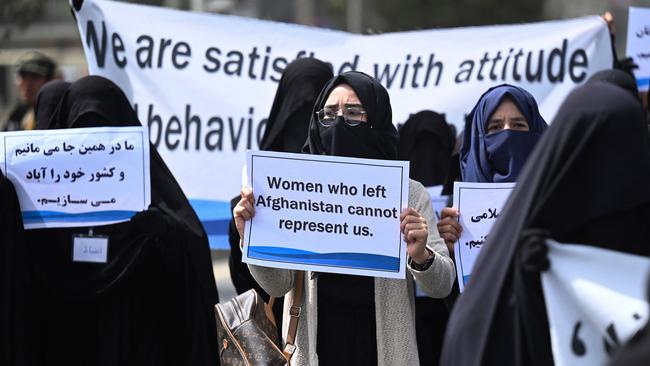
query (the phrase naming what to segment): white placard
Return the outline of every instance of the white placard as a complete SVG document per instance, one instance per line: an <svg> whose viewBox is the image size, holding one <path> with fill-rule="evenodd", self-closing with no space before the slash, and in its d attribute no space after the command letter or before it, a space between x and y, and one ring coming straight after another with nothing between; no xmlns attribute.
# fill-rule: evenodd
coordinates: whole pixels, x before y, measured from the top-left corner
<svg viewBox="0 0 650 366"><path fill-rule="evenodd" d="M255 217L247 222L244 238L243 262L271 267L405 279L406 247L400 231L400 215L402 210L408 206L409 174L409 163L404 161L377 160L300 154L248 151L247 156L247 176L255 196Z"/></svg>
<svg viewBox="0 0 650 366"><path fill-rule="evenodd" d="M287 63L299 57L312 56L333 64L334 74L355 69L375 77L389 90L394 124L406 122L410 114L425 109L437 110L459 129L464 128L464 116L488 88L505 82L526 88L535 98L546 121L550 122L567 95L597 71L612 67L611 43L606 24L599 16L526 24L427 30L371 35L361 35L318 28L224 15L188 12L116 1L85 0L76 18L90 73L107 77L119 85L133 104L143 125L150 126L150 137L200 217L214 246L219 242L228 248L226 236L231 215L230 201L240 190L240 170L245 161L245 150L258 148L281 74Z"/></svg>
<svg viewBox="0 0 650 366"><path fill-rule="evenodd" d="M446 207L448 203L449 197L448 195L443 195L441 194L444 187L443 185L436 186L426 187L427 191L429 194L431 199L432 205L433 210L436 217L436 221L439 221L441 217L441 213L442 209Z"/></svg>
<svg viewBox="0 0 650 366"><path fill-rule="evenodd" d="M638 330L643 327L648 319L648 307L646 290L650 258L583 245L569 244L562 244L549 240L547 243L550 268L541 274L542 284L549 323L554 362L558 366L580 366L605 365L613 351L623 344Z"/></svg>
<svg viewBox="0 0 650 366"><path fill-rule="evenodd" d="M25 229L105 225L129 220L136 212L147 209L150 203L149 143L146 127L99 127L72 129L7 132L0 134L0 169L15 186L22 213Z"/></svg>
<svg viewBox="0 0 650 366"><path fill-rule="evenodd" d="M455 261L460 292L463 292L465 285L470 278L475 261L490 231L516 183L477 183L455 182L453 199L455 208L459 210L460 215L458 219L463 229L460 237L454 246Z"/></svg>
<svg viewBox="0 0 650 366"><path fill-rule="evenodd" d="M629 10L627 40L627 47L626 52L627 56L632 57L634 62L639 66L634 72L637 81L637 85L640 91L647 91L650 83L650 8L646 8L630 7Z"/></svg>

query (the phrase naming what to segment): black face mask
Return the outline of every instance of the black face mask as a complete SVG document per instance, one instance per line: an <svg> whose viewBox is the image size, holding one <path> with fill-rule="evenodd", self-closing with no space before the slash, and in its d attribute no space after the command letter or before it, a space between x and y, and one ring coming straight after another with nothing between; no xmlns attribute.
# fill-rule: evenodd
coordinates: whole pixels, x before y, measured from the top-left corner
<svg viewBox="0 0 650 366"><path fill-rule="evenodd" d="M379 136L376 131L372 128L369 122L365 122L355 126L351 126L347 124L342 116L339 116L329 128L318 124L320 140L326 155L375 159L384 159L380 149L376 146L380 140Z"/></svg>

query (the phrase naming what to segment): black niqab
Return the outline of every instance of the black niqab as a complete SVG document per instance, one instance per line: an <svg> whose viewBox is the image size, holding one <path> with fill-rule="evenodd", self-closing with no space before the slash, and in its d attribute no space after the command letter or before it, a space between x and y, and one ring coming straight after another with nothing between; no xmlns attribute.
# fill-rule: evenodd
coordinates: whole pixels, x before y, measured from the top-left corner
<svg viewBox="0 0 650 366"><path fill-rule="evenodd" d="M397 145L399 136L395 127L392 122L392 112L389 95L385 88L375 79L368 75L360 72L353 71L340 74L329 81L321 92L312 111L307 142L303 150L311 154L341 156L395 160L397 156ZM331 127L325 128L318 122L316 113L323 108L326 101L332 90L340 84L349 84L361 102L367 114L367 123L362 123L357 126L352 127L341 121L335 123ZM326 140L330 141L329 146L325 146L323 132L327 131Z"/></svg>
<svg viewBox="0 0 650 366"><path fill-rule="evenodd" d="M49 129L53 119L56 110L64 94L71 84L61 80L54 80L45 84L38 92L35 108L36 129Z"/></svg>
<svg viewBox="0 0 650 366"><path fill-rule="evenodd" d="M650 252L650 233L645 223L650 219L650 143L642 111L635 99L619 87L600 82L592 82L573 91L561 106L553 123L537 145L521 175L515 188L475 264L472 278L453 309L448 327L441 362L445 365L519 364L534 365L552 364L549 330L539 276L543 266L530 262L531 247L549 237L561 242L579 243L648 256Z"/></svg>
<svg viewBox="0 0 650 366"><path fill-rule="evenodd" d="M447 123L444 114L440 114L433 111L425 110L414 114L402 125L399 131L398 159L410 161L410 178L418 181L425 186L432 186L444 184L449 174L451 157L456 142L455 133L455 128Z"/></svg>
<svg viewBox="0 0 650 366"><path fill-rule="evenodd" d="M264 134L260 146L261 150L267 151L290 152L299 153L306 140L311 111L315 100L325 83L333 77L331 66L315 58L299 58L287 65L279 82Z"/></svg>

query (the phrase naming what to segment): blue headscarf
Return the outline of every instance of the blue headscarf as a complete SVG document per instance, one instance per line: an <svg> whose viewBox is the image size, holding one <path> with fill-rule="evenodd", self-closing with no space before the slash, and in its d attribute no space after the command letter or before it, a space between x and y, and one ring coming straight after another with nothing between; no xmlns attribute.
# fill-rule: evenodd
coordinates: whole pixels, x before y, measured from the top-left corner
<svg viewBox="0 0 650 366"><path fill-rule="evenodd" d="M524 89L507 84L503 84L491 88L481 96L466 121L465 133L460 155L460 165L462 182L515 182L524 164L547 125L540 113L534 97ZM505 130L487 135L487 124L491 116L506 96L511 99L528 122L529 131L523 131Z"/></svg>

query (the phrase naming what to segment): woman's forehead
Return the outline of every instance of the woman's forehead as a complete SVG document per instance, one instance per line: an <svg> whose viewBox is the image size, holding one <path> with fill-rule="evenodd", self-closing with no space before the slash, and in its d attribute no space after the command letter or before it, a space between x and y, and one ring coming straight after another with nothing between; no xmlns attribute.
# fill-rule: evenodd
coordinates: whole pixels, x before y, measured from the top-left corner
<svg viewBox="0 0 650 366"><path fill-rule="evenodd" d="M355 92L349 84L342 83L333 88L329 94L324 105L337 104L341 101L348 104L362 104L359 98Z"/></svg>

